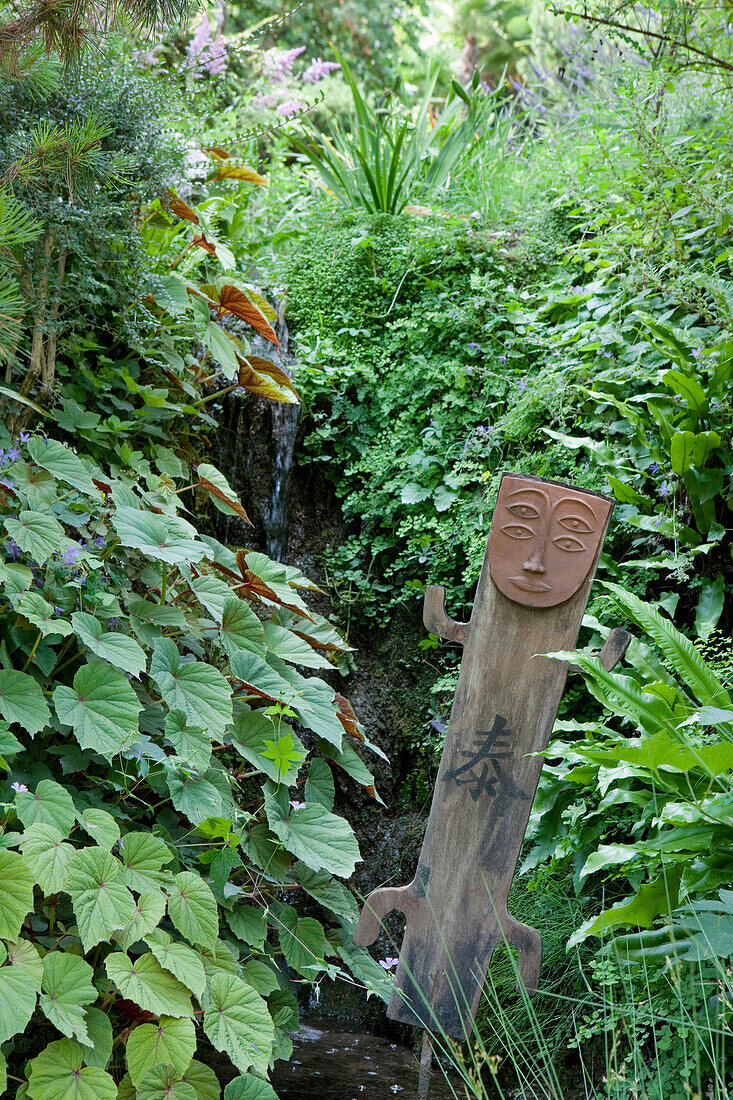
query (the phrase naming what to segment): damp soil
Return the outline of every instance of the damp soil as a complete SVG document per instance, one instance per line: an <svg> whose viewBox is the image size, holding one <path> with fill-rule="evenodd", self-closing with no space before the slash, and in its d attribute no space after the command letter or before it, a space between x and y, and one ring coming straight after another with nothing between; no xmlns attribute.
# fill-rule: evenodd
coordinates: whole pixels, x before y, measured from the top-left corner
<svg viewBox="0 0 733 1100"><path fill-rule="evenodd" d="M345 1028L334 1028L317 1019L305 1019L292 1037L294 1054L289 1062L278 1063L272 1077L272 1084L280 1100L414 1100L417 1096L419 1057L410 1048L386 1038L379 1037L365 1031ZM453 1092L439 1066L435 1065L430 1084L430 1100L451 1100L464 1095L456 1078Z"/></svg>

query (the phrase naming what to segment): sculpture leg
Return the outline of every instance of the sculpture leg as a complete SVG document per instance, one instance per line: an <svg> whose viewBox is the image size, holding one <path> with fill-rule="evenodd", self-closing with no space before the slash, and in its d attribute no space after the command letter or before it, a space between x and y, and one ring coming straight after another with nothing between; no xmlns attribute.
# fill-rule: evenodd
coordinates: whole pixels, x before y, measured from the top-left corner
<svg viewBox="0 0 733 1100"><path fill-rule="evenodd" d="M505 933L508 943L517 949L519 957L518 961L519 979L517 986L518 990L522 984L528 994L532 995L537 992L542 958L542 941L540 933L536 930L516 920L510 916L505 927Z"/></svg>

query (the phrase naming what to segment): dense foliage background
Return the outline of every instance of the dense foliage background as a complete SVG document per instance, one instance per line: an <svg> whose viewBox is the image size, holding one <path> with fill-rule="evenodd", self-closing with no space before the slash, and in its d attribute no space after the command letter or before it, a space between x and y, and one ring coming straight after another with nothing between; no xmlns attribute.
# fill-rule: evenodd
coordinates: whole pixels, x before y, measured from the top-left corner
<svg viewBox="0 0 733 1100"><path fill-rule="evenodd" d="M446 1048L472 1096L500 1093L667 1099L729 1095L733 919L731 566L733 338L730 7L661 0L643 9L611 0L581 7L491 0L408 6L245 3L193 11L128 3L100 18L97 8L22 5L3 8L0 38L0 278L2 606L0 625L0 871L0 1080L8 1096L214 1099L271 1100L270 1068L288 1055L299 1006L337 982L388 997L391 968L350 942L361 891L380 867L357 870L360 840L427 808L460 654L420 627L420 599L427 583L445 584L451 615L469 616L501 471L513 469L608 492L617 505L534 810L510 906L545 936L544 988L532 1003L515 991L512 954L497 953L470 1048ZM290 461L292 538L280 563L261 551L276 544L256 492L285 507ZM596 652L613 625L635 635L622 668L606 674ZM362 725L345 695L353 691L366 708Z"/></svg>

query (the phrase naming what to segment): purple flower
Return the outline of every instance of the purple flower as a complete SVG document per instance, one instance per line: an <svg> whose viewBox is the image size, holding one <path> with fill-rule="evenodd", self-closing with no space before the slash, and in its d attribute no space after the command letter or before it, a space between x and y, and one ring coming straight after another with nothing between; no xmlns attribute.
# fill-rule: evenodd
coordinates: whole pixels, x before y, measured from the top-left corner
<svg viewBox="0 0 733 1100"><path fill-rule="evenodd" d="M298 114L302 111L306 109L306 104L299 100L286 100L278 105L276 109L276 113L285 118L291 118Z"/></svg>
<svg viewBox="0 0 733 1100"><path fill-rule="evenodd" d="M70 546L63 552L62 559L66 565L70 566L74 564L81 551L78 546Z"/></svg>
<svg viewBox="0 0 733 1100"><path fill-rule="evenodd" d="M398 957L387 957L387 958L379 960L379 965L388 971L396 967L399 961Z"/></svg>
<svg viewBox="0 0 733 1100"><path fill-rule="evenodd" d="M295 800L289 800L289 804L294 810L298 810L306 807L306 803Z"/></svg>
<svg viewBox="0 0 733 1100"><path fill-rule="evenodd" d="M303 45L284 52L269 54L265 57L263 68L264 75L270 78L273 82L282 83L287 76L291 75L294 62L307 48Z"/></svg>
<svg viewBox="0 0 733 1100"><path fill-rule="evenodd" d="M215 76L220 74L226 70L226 50L221 32L219 32L216 39L211 45L209 49L210 55L210 59L205 63L205 67L210 74Z"/></svg>
<svg viewBox="0 0 733 1100"><path fill-rule="evenodd" d="M57 605L54 606L54 611L57 616L62 616L64 613L64 609L61 607Z"/></svg>
<svg viewBox="0 0 733 1100"><path fill-rule="evenodd" d="M317 83L334 71L340 68L339 63L323 61L320 57L311 61L310 65L303 73L301 78L304 83Z"/></svg>
<svg viewBox="0 0 733 1100"><path fill-rule="evenodd" d="M520 393L524 392L527 386L527 382L525 378L521 378L517 384L517 388Z"/></svg>
<svg viewBox="0 0 733 1100"><path fill-rule="evenodd" d="M114 616L109 618L107 624L110 631L116 630L119 625L119 618Z"/></svg>
<svg viewBox="0 0 733 1100"><path fill-rule="evenodd" d="M19 547L12 537L9 537L5 545L11 557L14 558L21 556L21 551Z"/></svg>
<svg viewBox="0 0 733 1100"><path fill-rule="evenodd" d="M662 497L667 497L671 494L672 490L672 486L669 482L665 480L659 485L657 490L658 494Z"/></svg>
<svg viewBox="0 0 733 1100"><path fill-rule="evenodd" d="M473 368L469 366L467 367L466 368L466 374L470 376L473 372Z"/></svg>
<svg viewBox="0 0 733 1100"><path fill-rule="evenodd" d="M11 784L11 789L17 793L23 793L28 791L28 787L26 785L16 781Z"/></svg>
<svg viewBox="0 0 733 1100"><path fill-rule="evenodd" d="M603 351L602 355L604 356L602 357L608 358L612 357L612 352L610 351Z"/></svg>
<svg viewBox="0 0 733 1100"><path fill-rule="evenodd" d="M482 351L482 348L480 344L476 342L470 342L466 345L468 350Z"/></svg>
<svg viewBox="0 0 733 1100"><path fill-rule="evenodd" d="M7 477L0 477L0 485L10 489L14 489L14 482L10 481Z"/></svg>
<svg viewBox="0 0 733 1100"><path fill-rule="evenodd" d="M105 542L105 537L102 535L96 535L93 540L95 546L99 548L103 547Z"/></svg>
<svg viewBox="0 0 733 1100"><path fill-rule="evenodd" d="M701 355L703 351L703 348L699 347L691 351L691 355L695 358L698 359Z"/></svg>
<svg viewBox="0 0 733 1100"><path fill-rule="evenodd" d="M25 444L29 441L30 437L30 433L24 432L21 431L19 437L21 444Z"/></svg>
<svg viewBox="0 0 733 1100"><path fill-rule="evenodd" d="M503 365L505 365L507 361L507 356L505 355L499 355L498 358L498 362Z"/></svg>
<svg viewBox="0 0 733 1100"><path fill-rule="evenodd" d="M648 470L649 474L654 475L659 471L660 467L658 463L653 462L649 465Z"/></svg>
<svg viewBox="0 0 733 1100"><path fill-rule="evenodd" d="M226 69L226 50L221 33L217 34L216 40L213 39L211 29L207 15L204 15L193 37L190 41L187 50L188 65L190 69L197 69L201 64L212 75L218 75Z"/></svg>
<svg viewBox="0 0 733 1100"><path fill-rule="evenodd" d="M20 456L20 449L15 445L9 449L6 454L6 459L11 462L16 462Z"/></svg>

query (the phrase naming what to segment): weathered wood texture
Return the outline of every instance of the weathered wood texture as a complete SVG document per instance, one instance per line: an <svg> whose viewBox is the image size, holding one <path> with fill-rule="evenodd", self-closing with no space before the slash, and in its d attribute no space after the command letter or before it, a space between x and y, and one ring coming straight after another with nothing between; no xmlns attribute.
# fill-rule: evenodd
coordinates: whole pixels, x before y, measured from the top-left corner
<svg viewBox="0 0 733 1100"><path fill-rule="evenodd" d="M507 898L542 766L542 758L534 755L547 747L567 673L567 665L540 654L574 648L610 513L610 501L588 494L589 499L603 502L595 552L590 546L589 571L570 598L556 606L536 607L506 597L489 578L489 543L469 625L455 623L445 615L442 588L429 587L425 601L425 625L430 631L464 644L464 654L427 828L415 879L407 887L380 889L367 899L354 938L362 946L374 942L385 914L398 909L406 915L406 929L388 1015L393 1019L460 1037L469 1035L491 954L504 938L517 949L520 978L529 992L537 989L542 950L540 933L512 918L507 909ZM606 656L613 664L625 647L623 638L615 637Z"/></svg>

